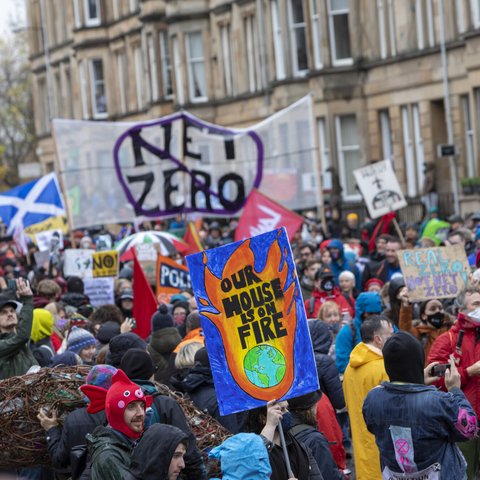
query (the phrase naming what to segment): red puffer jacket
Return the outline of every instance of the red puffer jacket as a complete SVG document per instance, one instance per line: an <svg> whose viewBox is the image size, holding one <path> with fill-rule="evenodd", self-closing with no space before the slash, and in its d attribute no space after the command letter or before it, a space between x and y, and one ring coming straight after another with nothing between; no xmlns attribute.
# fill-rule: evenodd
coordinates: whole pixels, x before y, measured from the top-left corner
<svg viewBox="0 0 480 480"><path fill-rule="evenodd" d="M459 314L457 321L448 332L445 332L436 339L431 348L428 357L428 363L436 361L442 363L447 363L451 354L455 355L458 370L461 376L461 388L474 409L478 417L480 414L480 376L469 376L466 370L471 365L480 360L480 326L470 322L464 315ZM457 346L459 342L460 332L464 332L459 350L457 353ZM445 389L443 377L437 385ZM476 340L479 335L479 341Z"/></svg>

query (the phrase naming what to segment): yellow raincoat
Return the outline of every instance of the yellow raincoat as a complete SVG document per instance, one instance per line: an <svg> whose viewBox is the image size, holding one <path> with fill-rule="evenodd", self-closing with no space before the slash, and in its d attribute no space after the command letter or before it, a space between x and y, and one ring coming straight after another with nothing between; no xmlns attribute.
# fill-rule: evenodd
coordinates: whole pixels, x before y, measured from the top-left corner
<svg viewBox="0 0 480 480"><path fill-rule="evenodd" d="M382 476L378 448L375 443L375 437L367 429L362 413L363 402L369 391L383 382L389 380L384 365L383 357L380 350L360 342L353 350L350 357L350 361L345 372L343 382L343 388L351 425L353 449L356 476L356 480L381 480Z"/></svg>

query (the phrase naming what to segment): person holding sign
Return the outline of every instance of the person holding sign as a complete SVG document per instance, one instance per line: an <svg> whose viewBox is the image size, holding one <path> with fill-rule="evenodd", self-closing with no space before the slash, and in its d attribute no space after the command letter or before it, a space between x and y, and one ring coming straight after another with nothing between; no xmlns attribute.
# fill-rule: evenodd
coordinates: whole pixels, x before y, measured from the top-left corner
<svg viewBox="0 0 480 480"><path fill-rule="evenodd" d="M415 336L421 343L424 348L425 358L427 358L433 343L440 335L448 331L452 324L448 315L444 310L442 302L439 299L434 298L420 303L420 321L414 325L412 321L412 305L400 309L399 324L399 329L409 332Z"/></svg>
<svg viewBox="0 0 480 480"><path fill-rule="evenodd" d="M279 430L282 419L287 412L288 402L284 401L280 402L274 400L267 403L266 407L259 407L248 412L247 429L250 433L256 433L262 436L269 455L270 464L272 469L271 480L293 480L288 473L288 468L284 452L281 446ZM286 431L285 436L286 448L290 467L297 480L321 480L323 477L315 460L312 455L311 451L295 439L295 437Z"/></svg>
<svg viewBox="0 0 480 480"><path fill-rule="evenodd" d="M480 350L478 342L480 331L480 288L468 286L457 296L456 301L459 311L456 322L449 331L439 336L432 346L428 358L428 363L437 362L441 364L447 364L451 355L455 356L455 363L461 377L461 388L472 405L477 416L480 414L480 398L479 394L480 388ZM464 455L468 465L467 471L469 480L473 480L479 470L480 444L480 439L476 438L459 445ZM445 379L441 378L437 384L443 388L447 388Z"/></svg>

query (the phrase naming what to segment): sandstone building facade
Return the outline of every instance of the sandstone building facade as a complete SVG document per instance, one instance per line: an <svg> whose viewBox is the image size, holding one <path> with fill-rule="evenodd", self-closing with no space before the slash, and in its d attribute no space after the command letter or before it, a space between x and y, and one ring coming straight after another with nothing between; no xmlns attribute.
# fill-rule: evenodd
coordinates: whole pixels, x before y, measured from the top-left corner
<svg viewBox="0 0 480 480"><path fill-rule="evenodd" d="M443 200L446 213L452 210L452 188L451 171L447 158L437 158L437 145L447 142L446 114L440 49L443 16L447 58L453 139L458 151L456 162L459 179L479 177L480 127L480 0L288 0L27 0L27 10L38 151L44 171L55 169L55 154L49 118L57 117L83 119L133 121L159 117L183 107L207 121L227 126L245 126L255 123L309 93L313 92L317 140L325 186L329 187L331 166L338 173L344 202L360 201L351 170L374 160L391 158L404 192L411 198L420 197L424 183L424 165L430 162L435 164L436 188ZM464 197L463 209L468 211L470 198Z"/></svg>

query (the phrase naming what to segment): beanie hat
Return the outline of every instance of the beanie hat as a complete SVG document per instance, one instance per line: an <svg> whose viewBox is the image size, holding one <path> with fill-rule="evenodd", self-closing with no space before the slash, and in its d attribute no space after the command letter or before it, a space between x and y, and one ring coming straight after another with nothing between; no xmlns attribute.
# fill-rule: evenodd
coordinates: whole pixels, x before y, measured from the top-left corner
<svg viewBox="0 0 480 480"><path fill-rule="evenodd" d="M321 398L322 394L321 390L316 390L316 391L294 398L288 400L288 405L289 409L294 410L305 410L309 409L314 405L316 405Z"/></svg>
<svg viewBox="0 0 480 480"><path fill-rule="evenodd" d="M121 367L120 366L121 360L126 351L132 348L139 348L145 350L147 345L137 334L130 332L114 336L110 341L109 344L108 363L117 368Z"/></svg>
<svg viewBox="0 0 480 480"><path fill-rule="evenodd" d="M108 344L113 337L121 333L120 325L115 321L110 320L100 325L97 335L97 340L103 345Z"/></svg>
<svg viewBox="0 0 480 480"><path fill-rule="evenodd" d="M121 362L120 367L131 380L149 380L155 371L155 367L152 358L144 349L134 348L128 350L123 356Z"/></svg>
<svg viewBox="0 0 480 480"><path fill-rule="evenodd" d="M170 301L170 302L172 305L177 303L178 302L184 302L188 301L187 297L186 297L182 294L178 293L171 296Z"/></svg>
<svg viewBox="0 0 480 480"><path fill-rule="evenodd" d="M47 338L51 336L53 332L54 322L54 318L52 314L47 310L39 308L33 309L33 320L30 339L34 342L37 342L43 339Z"/></svg>
<svg viewBox="0 0 480 480"><path fill-rule="evenodd" d="M364 291L368 291L369 287L373 285L377 285L381 288L383 288L384 284L384 283L381 279L373 277L374 278L371 278L365 282Z"/></svg>
<svg viewBox="0 0 480 480"><path fill-rule="evenodd" d="M82 363L81 358L75 353L70 351L66 351L63 353L54 355L49 364L49 367L62 366L74 366L78 365Z"/></svg>
<svg viewBox="0 0 480 480"><path fill-rule="evenodd" d="M88 319L79 313L73 313L69 318L70 326L81 327L88 325Z"/></svg>
<svg viewBox="0 0 480 480"><path fill-rule="evenodd" d="M144 401L144 408L151 406L152 400L152 396L145 396L140 386L130 381L122 370L118 370L112 377L112 385L108 390L94 385L81 385L80 390L90 399L90 403L87 409L87 413L96 413L105 409L108 422L111 427L132 439L136 439L140 438L143 432L135 432L125 423L124 418L125 408L131 403L137 401Z"/></svg>
<svg viewBox="0 0 480 480"><path fill-rule="evenodd" d="M399 331L389 338L385 344L382 351L384 359L385 369L391 382L399 382L419 384L424 384L424 350L420 342L410 333L403 331Z"/></svg>
<svg viewBox="0 0 480 480"><path fill-rule="evenodd" d="M67 350L78 354L84 349L97 343L95 337L91 333L84 329L76 327L73 327L71 330L67 340Z"/></svg>
<svg viewBox="0 0 480 480"><path fill-rule="evenodd" d="M158 310L152 317L152 331L156 331L160 329L174 326L173 320L172 316L168 312L168 307L163 304L159 306Z"/></svg>
<svg viewBox="0 0 480 480"><path fill-rule="evenodd" d="M211 368L210 367L210 363L207 350L205 346L196 352L194 358L195 364L199 363L202 366Z"/></svg>
<svg viewBox="0 0 480 480"><path fill-rule="evenodd" d="M86 384L91 385L97 386L103 388L107 390L111 387L112 383L112 378L118 370L116 368L109 365L104 365L100 364L92 367L87 376L85 382Z"/></svg>

